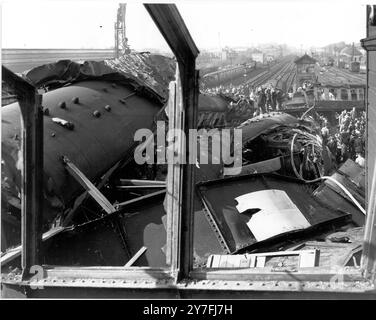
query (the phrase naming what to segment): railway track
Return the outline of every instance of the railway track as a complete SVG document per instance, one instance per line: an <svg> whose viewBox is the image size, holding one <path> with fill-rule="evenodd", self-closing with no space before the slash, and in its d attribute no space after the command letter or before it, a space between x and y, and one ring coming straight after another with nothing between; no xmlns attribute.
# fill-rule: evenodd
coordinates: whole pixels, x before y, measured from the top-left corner
<svg viewBox="0 0 376 320"><path fill-rule="evenodd" d="M287 92L292 85L294 81L296 72L295 67L293 63L291 63L287 71L283 76L279 83L278 82L277 87L285 92Z"/></svg>
<svg viewBox="0 0 376 320"><path fill-rule="evenodd" d="M269 82L274 82L273 86L274 85L281 81L286 73L286 72L290 72L290 71L293 66L293 62L289 59L285 59L274 66L269 70L265 71L261 73L255 77L247 81L246 83L255 86L260 86L265 84Z"/></svg>
<svg viewBox="0 0 376 320"><path fill-rule="evenodd" d="M287 92L288 92L288 90L292 87L294 82L295 82L296 72L294 68L289 75L285 83L285 86L284 91Z"/></svg>
<svg viewBox="0 0 376 320"><path fill-rule="evenodd" d="M328 69L324 72L323 73L319 72L319 81L322 82L329 82L333 84L342 85L348 83L346 84L361 85L365 85L366 81L366 79L365 75L363 75L353 74L348 71L341 69L333 67Z"/></svg>
<svg viewBox="0 0 376 320"><path fill-rule="evenodd" d="M274 86L279 89L284 89L285 83L287 79L290 75L292 71L293 69L294 71L294 64L292 61L288 64L284 67L284 68L280 70L278 74L275 78L276 82Z"/></svg>
<svg viewBox="0 0 376 320"><path fill-rule="evenodd" d="M344 77L348 79L350 79L356 82L361 82L365 80L365 75L362 76L357 74L354 74L346 70L340 69L336 69L336 73L339 74Z"/></svg>

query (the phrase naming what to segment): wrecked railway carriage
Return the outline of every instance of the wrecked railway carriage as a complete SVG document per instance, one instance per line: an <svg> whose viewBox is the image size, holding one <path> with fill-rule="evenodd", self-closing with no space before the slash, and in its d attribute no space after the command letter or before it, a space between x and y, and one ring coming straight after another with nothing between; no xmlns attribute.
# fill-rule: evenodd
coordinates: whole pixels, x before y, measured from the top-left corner
<svg viewBox="0 0 376 320"><path fill-rule="evenodd" d="M137 78L129 77L129 62L138 59L151 70L153 56L134 54L114 62L77 64L66 61L33 69L24 75L34 83L49 90L43 95L44 129L44 232L48 233L53 228L62 227L60 233L45 242L44 262L48 264L89 266L93 265L124 266L140 248L147 247L146 252L134 264L141 266L166 267L165 247L166 243L166 215L163 205L165 182L162 168L138 168L133 162L134 134L138 128L155 128L155 120L163 115L161 111L166 100L167 84L173 77L174 68L170 60L157 57L165 69L152 72L153 79L141 84ZM222 178L232 174L233 169L219 165L203 165L197 170L198 194L195 204L195 267L205 267L208 258L213 255L271 251L277 242L280 251L292 244L301 245L338 227L363 226L364 218L357 207L347 202L335 187L330 199L322 199L314 191L321 183L305 183L292 177L297 167L302 175L317 178L323 173L321 140L314 132L314 124L283 113L273 113L246 121L240 127L243 133L243 165L241 171L242 177ZM12 247L20 243L20 172L17 167L20 147L20 111L18 103L3 107L3 178L2 189L4 205L2 215L4 261L14 266ZM89 199L77 201L83 190L76 178L68 172L70 163L77 167L87 180L99 182L104 195L121 209L108 217ZM258 204L247 203L247 213L238 211L235 200L255 192L267 203L279 192L280 201L275 209L283 216L278 207L288 202L293 208L296 216L289 217L290 213L280 220L260 215L276 214L260 208ZM148 178L141 186L125 186L122 181ZM216 103L215 97L206 96L200 100L207 104ZM260 238L255 236L264 229L276 229ZM253 219L259 219L257 227L249 227ZM298 136L292 148L291 143L294 133ZM252 208L262 212L248 215ZM354 245L353 241L348 250L345 254L349 255ZM348 185L352 177L343 176ZM357 224L351 218L351 214L356 215ZM138 201L146 195L150 196L144 201ZM302 225L293 219L304 220ZM354 261L342 258L337 261ZM138 73L143 66L137 65ZM123 206L132 199L136 201ZM105 174L113 167L110 175ZM280 176L270 175L273 171ZM313 153L316 163L310 157ZM364 194L361 202L364 207Z"/></svg>

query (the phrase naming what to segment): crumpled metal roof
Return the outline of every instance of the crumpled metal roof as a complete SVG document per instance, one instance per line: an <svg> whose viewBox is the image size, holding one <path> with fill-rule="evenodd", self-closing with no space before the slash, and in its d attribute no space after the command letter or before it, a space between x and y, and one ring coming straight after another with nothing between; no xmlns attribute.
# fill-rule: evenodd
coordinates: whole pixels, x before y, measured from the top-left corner
<svg viewBox="0 0 376 320"><path fill-rule="evenodd" d="M34 85L38 87L48 86L53 88L60 87L66 84L86 80L90 80L94 79L99 80L119 81L125 84L133 86L136 91L141 92L153 100L163 103L168 99L168 85L170 81L174 79L176 63L174 59L160 55L132 52L119 58L100 61L86 61L79 63L69 60L62 60L52 63L39 66L25 72L21 75Z"/></svg>
<svg viewBox="0 0 376 320"><path fill-rule="evenodd" d="M238 128L242 129L243 144L244 143L252 140L261 134L269 131L274 129L279 126L284 125L291 125L300 123L302 121L297 118L293 116L286 113L278 112L271 112L273 113L266 114L262 116L258 116L250 119L241 124Z"/></svg>

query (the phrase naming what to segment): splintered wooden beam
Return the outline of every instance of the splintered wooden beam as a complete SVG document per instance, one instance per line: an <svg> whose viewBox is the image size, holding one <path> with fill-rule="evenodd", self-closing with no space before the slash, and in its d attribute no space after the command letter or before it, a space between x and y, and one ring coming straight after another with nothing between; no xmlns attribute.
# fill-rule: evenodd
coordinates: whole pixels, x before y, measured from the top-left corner
<svg viewBox="0 0 376 320"><path fill-rule="evenodd" d="M120 184L124 186L143 186L148 185L146 186L155 185L161 186L160 185L166 186L166 182L165 181L153 180L147 180L129 179L120 179Z"/></svg>
<svg viewBox="0 0 376 320"><path fill-rule="evenodd" d="M130 267L145 253L147 249L147 247L143 246L124 266L125 267Z"/></svg>
<svg viewBox="0 0 376 320"><path fill-rule="evenodd" d="M108 200L95 186L69 159L64 156L63 161L68 171L72 176L93 198L105 211L109 214L113 213L117 211L115 208Z"/></svg>

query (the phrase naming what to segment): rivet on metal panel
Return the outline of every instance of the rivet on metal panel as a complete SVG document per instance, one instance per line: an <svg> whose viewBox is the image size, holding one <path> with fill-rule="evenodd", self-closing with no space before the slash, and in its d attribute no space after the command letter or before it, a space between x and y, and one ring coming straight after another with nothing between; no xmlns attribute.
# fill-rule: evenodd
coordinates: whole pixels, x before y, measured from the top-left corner
<svg viewBox="0 0 376 320"><path fill-rule="evenodd" d="M57 134L53 133L51 135L52 137L56 137L54 136Z"/></svg>
<svg viewBox="0 0 376 320"><path fill-rule="evenodd" d="M63 100L63 102L61 102L57 105L61 108L64 109L66 108L66 104Z"/></svg>
<svg viewBox="0 0 376 320"><path fill-rule="evenodd" d="M94 116L98 118L101 116L100 112L97 110L96 109L93 113Z"/></svg>
<svg viewBox="0 0 376 320"><path fill-rule="evenodd" d="M79 97L73 97L72 100L73 103L75 104L79 104Z"/></svg>
<svg viewBox="0 0 376 320"><path fill-rule="evenodd" d="M106 111L111 111L111 109L110 105L107 105L104 107Z"/></svg>
<svg viewBox="0 0 376 320"><path fill-rule="evenodd" d="M236 285L239 286L240 284L241 283L237 282Z"/></svg>

